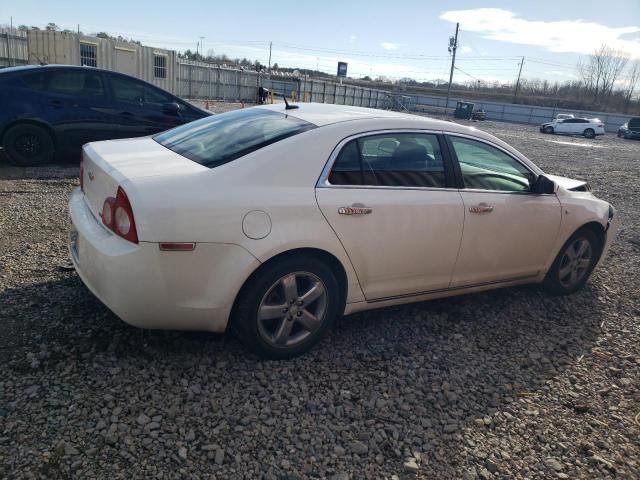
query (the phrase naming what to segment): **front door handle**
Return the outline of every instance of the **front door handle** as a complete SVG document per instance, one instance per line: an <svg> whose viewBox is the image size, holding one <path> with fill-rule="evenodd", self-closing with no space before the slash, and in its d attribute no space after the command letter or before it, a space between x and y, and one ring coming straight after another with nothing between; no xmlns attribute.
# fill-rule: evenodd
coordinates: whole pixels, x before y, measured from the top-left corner
<svg viewBox="0 0 640 480"><path fill-rule="evenodd" d="M348 207L340 207L337 212L341 215L364 215L372 213L372 208L364 206L360 204L355 204Z"/></svg>
<svg viewBox="0 0 640 480"><path fill-rule="evenodd" d="M482 202L477 205L469 207L469 212L479 214L483 214L492 212L494 209L494 207L483 202Z"/></svg>

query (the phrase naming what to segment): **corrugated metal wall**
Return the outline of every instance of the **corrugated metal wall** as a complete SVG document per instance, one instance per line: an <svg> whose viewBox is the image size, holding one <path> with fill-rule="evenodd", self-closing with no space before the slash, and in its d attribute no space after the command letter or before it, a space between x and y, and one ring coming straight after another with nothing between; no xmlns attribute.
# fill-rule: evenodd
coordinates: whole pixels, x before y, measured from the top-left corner
<svg viewBox="0 0 640 480"><path fill-rule="evenodd" d="M9 38L9 44L0 32L0 64L10 48L15 48L16 56L33 64L42 62L80 65L80 43L96 45L96 67L130 74L184 98L204 98L231 101L255 101L259 84L290 98L294 95L300 101L308 101L380 108L387 108L391 103L389 99L393 92L328 81L286 77L267 79L265 75L249 70L238 70L215 65L178 59L174 51L142 46L136 44L69 33L30 30L26 35L28 48L25 46L24 32L14 32L22 38L13 44L13 37ZM551 120L558 113L572 113L577 116L598 117L606 124L606 131L613 132L628 119L627 115L588 111L569 111L552 108L494 102L475 101L476 106L485 110L488 119L509 122L536 124ZM446 101L444 97L424 95L406 95L411 110L441 113ZM157 55L166 57L166 78L159 78L155 76L154 62ZM454 109L458 99L450 99L448 109Z"/></svg>
<svg viewBox="0 0 640 480"><path fill-rule="evenodd" d="M40 63L76 65L80 65L80 43L96 46L96 67L128 74L153 84L170 92L175 92L176 74L176 56L174 51L138 45L134 43L121 42L114 40L62 32L30 30L27 35L28 41L29 63L34 64ZM156 55L164 56L166 60L166 78L155 77L154 61Z"/></svg>
<svg viewBox="0 0 640 480"><path fill-rule="evenodd" d="M23 65L28 63L28 52L27 33L16 29L4 28L0 28L0 67L16 66Z"/></svg>

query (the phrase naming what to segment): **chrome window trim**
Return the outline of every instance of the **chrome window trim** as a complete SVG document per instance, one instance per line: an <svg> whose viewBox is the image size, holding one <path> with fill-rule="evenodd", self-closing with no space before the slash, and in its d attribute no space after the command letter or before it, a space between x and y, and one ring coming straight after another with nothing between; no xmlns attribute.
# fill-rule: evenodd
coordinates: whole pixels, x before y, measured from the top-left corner
<svg viewBox="0 0 640 480"><path fill-rule="evenodd" d="M328 178L334 163L345 145L352 140L364 137L387 134L412 133L438 135L444 132L440 130L426 129L408 129L400 128L398 129L386 129L363 132L351 135L341 140L336 146L329 157L316 184L316 188L338 188L361 189L394 190L408 190L431 191L459 191L455 188L441 187L417 187L373 185L334 185L329 182Z"/></svg>
<svg viewBox="0 0 640 480"><path fill-rule="evenodd" d="M344 138L334 148L327 161L316 184L316 188L368 189L383 190L407 190L430 191L446 191L450 192L455 191L461 193L469 192L472 193L492 193L512 195L525 195L550 196L556 194L538 194L530 192L495 190L457 188L441 187L418 187L367 185L334 185L329 182L328 178L335 161L345 145L352 140L363 137L385 134L402 133L413 133L454 136L465 138L482 143L499 150L522 165L523 167L535 175L539 175L532 168L506 149L483 138L467 134L440 130L426 129L404 129L389 129L375 130L357 133ZM541 172L540 175L545 173L533 164Z"/></svg>

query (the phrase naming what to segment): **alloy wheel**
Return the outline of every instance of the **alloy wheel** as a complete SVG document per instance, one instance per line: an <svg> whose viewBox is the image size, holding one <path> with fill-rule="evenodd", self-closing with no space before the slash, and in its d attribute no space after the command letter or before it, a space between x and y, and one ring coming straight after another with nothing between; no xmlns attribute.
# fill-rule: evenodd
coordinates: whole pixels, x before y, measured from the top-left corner
<svg viewBox="0 0 640 480"><path fill-rule="evenodd" d="M593 256L593 250L590 242L584 238L578 238L568 246L563 255L558 272L560 284L566 288L570 288L579 283L589 271Z"/></svg>
<svg viewBox="0 0 640 480"><path fill-rule="evenodd" d="M42 144L39 138L35 135L31 134L27 134L20 137L15 141L15 150L19 153L25 157L29 158L37 155L41 152Z"/></svg>
<svg viewBox="0 0 640 480"><path fill-rule="evenodd" d="M279 279L269 288L259 304L257 312L258 330L264 341L277 348L289 348L294 347L303 342L320 328L326 315L328 300L327 289L319 277L309 272L296 272L287 274Z"/></svg>

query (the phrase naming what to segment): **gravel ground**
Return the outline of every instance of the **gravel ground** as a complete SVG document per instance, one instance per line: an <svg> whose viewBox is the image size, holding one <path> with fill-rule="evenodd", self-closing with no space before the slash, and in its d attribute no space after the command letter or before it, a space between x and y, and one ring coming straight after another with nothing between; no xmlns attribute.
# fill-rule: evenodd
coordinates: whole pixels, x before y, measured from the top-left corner
<svg viewBox="0 0 640 480"><path fill-rule="evenodd" d="M75 179L34 178L34 172L0 169L0 478L331 478L335 479L384 478L459 479L640 478L640 329L640 231L640 142L623 141L611 135L595 140L540 135L534 127L486 122L475 124L513 144L550 173L588 179L597 195L615 204L622 227L607 261L584 289L571 297L549 297L533 287L521 287L364 313L344 318L321 344L304 357L284 362L258 361L229 336L198 333L146 331L127 326L92 297L75 273L58 269L66 258L67 199Z"/></svg>

